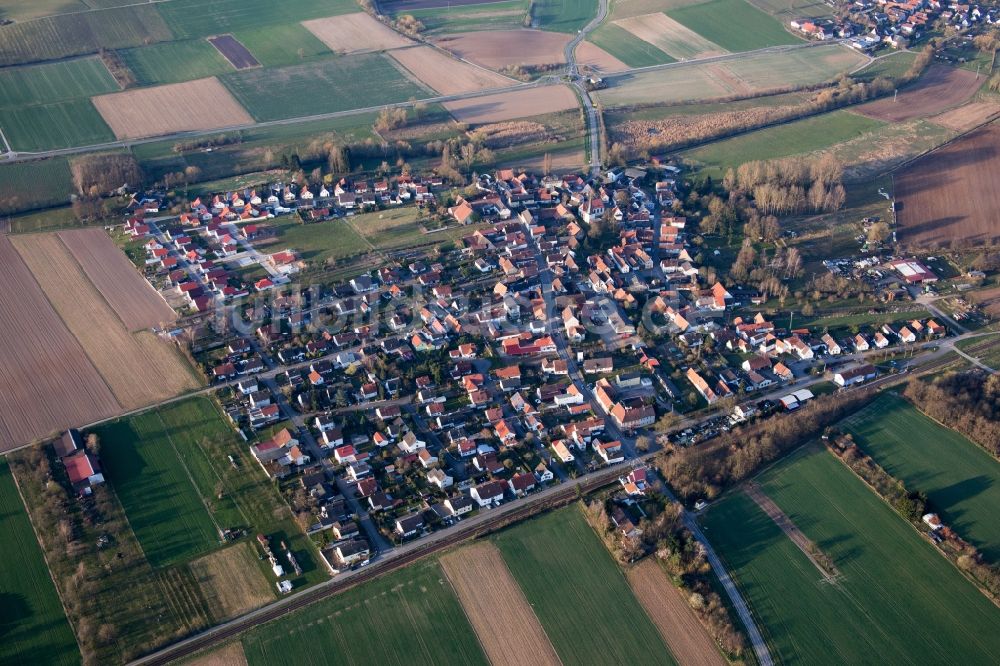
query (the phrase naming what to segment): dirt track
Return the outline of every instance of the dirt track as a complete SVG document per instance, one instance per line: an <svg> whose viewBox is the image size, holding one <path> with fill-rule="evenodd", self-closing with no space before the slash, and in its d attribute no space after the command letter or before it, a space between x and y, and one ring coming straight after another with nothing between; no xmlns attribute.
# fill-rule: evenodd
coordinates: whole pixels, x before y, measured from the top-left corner
<svg viewBox="0 0 1000 666"><path fill-rule="evenodd" d="M935 64L930 67L914 85L899 93L896 99L889 97L858 106L856 110L866 116L891 122L900 122L933 115L960 104L970 98L983 83L974 72Z"/></svg>

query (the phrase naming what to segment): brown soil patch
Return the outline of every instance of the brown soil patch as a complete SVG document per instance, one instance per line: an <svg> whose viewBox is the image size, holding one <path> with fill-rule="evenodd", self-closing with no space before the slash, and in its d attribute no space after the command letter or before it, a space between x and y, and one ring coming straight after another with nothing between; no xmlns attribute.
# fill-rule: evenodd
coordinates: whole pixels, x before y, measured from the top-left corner
<svg viewBox="0 0 1000 666"><path fill-rule="evenodd" d="M654 120L636 120L630 119L614 126L611 131L614 141L623 143L631 150L665 149L687 145L697 141L705 140L720 134L752 129L787 117L796 107L789 105L784 106L748 108L738 111L696 115L676 115Z"/></svg>
<svg viewBox="0 0 1000 666"><path fill-rule="evenodd" d="M0 367L0 450L6 450L71 426L77 426L112 416L120 411L121 407L79 343L62 322L8 237L0 234Z"/></svg>
<svg viewBox="0 0 1000 666"><path fill-rule="evenodd" d="M136 269L102 229L93 228L88 229L59 232L59 236L82 267L87 276L127 327L133 331L162 326L177 319L176 313Z"/></svg>
<svg viewBox="0 0 1000 666"><path fill-rule="evenodd" d="M445 102L444 105L459 122L474 123L492 123L530 116L537 116L578 107L578 100L571 89L561 84L508 92L467 99Z"/></svg>
<svg viewBox="0 0 1000 666"><path fill-rule="evenodd" d="M333 51L339 53L353 53L393 49L412 45L414 42L363 12L342 15L305 21L301 24Z"/></svg>
<svg viewBox="0 0 1000 666"><path fill-rule="evenodd" d="M618 25L640 39L652 45L658 49L679 60L718 55L729 53L725 49L679 23L662 12L657 12L614 21Z"/></svg>
<svg viewBox="0 0 1000 666"><path fill-rule="evenodd" d="M992 317L1000 317L1000 287L979 291L968 294L969 299L980 306L984 311Z"/></svg>
<svg viewBox="0 0 1000 666"><path fill-rule="evenodd" d="M933 122L944 127L960 131L966 131L986 122L1000 114L1000 104L993 102L972 102L929 119Z"/></svg>
<svg viewBox="0 0 1000 666"><path fill-rule="evenodd" d="M443 570L454 588L485 652L493 666L557 665L561 663L533 610L507 568L498 550L489 542L481 542L443 556L440 560Z"/></svg>
<svg viewBox="0 0 1000 666"><path fill-rule="evenodd" d="M492 69L501 69L505 67L518 65L535 66L565 63L564 49L571 39L571 35L559 33L528 29L519 29L449 34L437 39L436 43L441 47L455 54L459 57Z"/></svg>
<svg viewBox="0 0 1000 666"><path fill-rule="evenodd" d="M456 60L429 45L389 52L391 56L422 82L442 95L449 95L480 90L500 88L516 85L514 81L499 74L469 63Z"/></svg>
<svg viewBox="0 0 1000 666"><path fill-rule="evenodd" d="M596 45L586 41L584 41L577 46L576 53L576 59L578 64L582 66L588 66L601 72L614 72L623 71L629 68L628 65L619 60Z"/></svg>
<svg viewBox="0 0 1000 666"><path fill-rule="evenodd" d="M227 34L208 38L208 40L216 49L227 60L237 69L246 69L260 66L259 62L248 49L231 34Z"/></svg>
<svg viewBox="0 0 1000 666"><path fill-rule="evenodd" d="M250 545L246 542L215 552L191 562L189 566L217 622L233 618L260 607L274 600L275 596L267 580L261 571Z"/></svg>
<svg viewBox="0 0 1000 666"><path fill-rule="evenodd" d="M148 88L141 88L94 97L92 101L118 139L142 138L193 130L209 130L254 123L253 119L216 77Z"/></svg>
<svg viewBox="0 0 1000 666"><path fill-rule="evenodd" d="M936 64L930 67L915 84L900 92L895 100L889 97L856 107L858 112L873 118L894 122L899 122L932 115L943 111L964 102L976 92L983 82L974 72Z"/></svg>
<svg viewBox="0 0 1000 666"><path fill-rule="evenodd" d="M36 234L15 237L14 242L22 259L32 272L50 302L69 330L76 338L121 405L128 410L141 407L198 387L180 354L166 342L147 332L133 334L128 331L100 293L87 278L80 265L56 234Z"/></svg>
<svg viewBox="0 0 1000 666"><path fill-rule="evenodd" d="M900 241L912 247L957 247L996 242L1000 237L1000 176L1000 124L995 122L920 158L895 175L894 192L898 208L897 219L900 230Z"/></svg>
<svg viewBox="0 0 1000 666"><path fill-rule="evenodd" d="M222 648L211 651L197 657L188 663L188 666L247 666L247 661L241 642L235 641Z"/></svg>
<svg viewBox="0 0 1000 666"><path fill-rule="evenodd" d="M635 595L669 647L672 654L682 666L727 666L719 650L684 599L683 593L672 585L664 572L653 558L645 558L625 573Z"/></svg>

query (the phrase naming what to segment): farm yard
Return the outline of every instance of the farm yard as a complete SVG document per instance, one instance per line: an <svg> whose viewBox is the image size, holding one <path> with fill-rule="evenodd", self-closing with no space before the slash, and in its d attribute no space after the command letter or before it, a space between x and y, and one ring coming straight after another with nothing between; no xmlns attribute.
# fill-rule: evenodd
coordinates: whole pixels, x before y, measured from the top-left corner
<svg viewBox="0 0 1000 666"><path fill-rule="evenodd" d="M706 533L734 575L757 618L776 660L835 664L877 660L889 663L959 660L982 664L998 651L1000 618L994 606L939 553L831 454L816 447L804 449L770 469L758 479L763 490L832 561L843 576L832 583L825 582L811 561L751 499L741 492L730 493L703 516Z"/></svg>
<svg viewBox="0 0 1000 666"><path fill-rule="evenodd" d="M443 95L449 95L485 89L501 88L514 85L514 81L496 73L469 63L451 58L440 51L430 46L420 46L412 48L394 50L389 55L428 87Z"/></svg>
<svg viewBox="0 0 1000 666"><path fill-rule="evenodd" d="M0 393L13 398L0 404L0 449L6 450L65 428L67 424L81 424L112 416L120 410L120 405L79 343L62 322L8 237L0 234L0 288L0 354Z"/></svg>
<svg viewBox="0 0 1000 666"><path fill-rule="evenodd" d="M636 600L625 578L604 546L583 517L578 507L573 506L532 519L499 534L495 541L508 567L532 606L557 653L564 663L675 663L655 627Z"/></svg>
<svg viewBox="0 0 1000 666"><path fill-rule="evenodd" d="M994 175L1000 171L1000 123L993 123L942 147L916 160L894 174L894 194L898 209L899 241L908 247L953 247L994 242L1000 235L995 220L1000 209L1000 183Z"/></svg>
<svg viewBox="0 0 1000 666"><path fill-rule="evenodd" d="M345 54L393 49L413 45L415 43L363 12L347 14L305 21L301 24L334 52Z"/></svg>
<svg viewBox="0 0 1000 666"><path fill-rule="evenodd" d="M424 560L309 606L293 614L254 629L243 637L242 641L247 661L251 666L260 666L291 660L298 664L318 666L331 663L356 664L399 663L433 666L440 664L488 664L487 660L476 640L475 634L455 594L436 560Z"/></svg>
<svg viewBox="0 0 1000 666"><path fill-rule="evenodd" d="M668 16L689 29L723 48L733 52L747 51L780 45L801 43L801 40L785 30L782 25L772 17L757 9L744 0L710 0L666 12Z"/></svg>
<svg viewBox="0 0 1000 666"><path fill-rule="evenodd" d="M253 119L228 92L218 79L213 77L180 83L137 89L95 97L93 101L100 113L119 139L141 138L192 130L207 130L241 125L252 124ZM253 74L257 70L251 70L247 73Z"/></svg>
<svg viewBox="0 0 1000 666"><path fill-rule="evenodd" d="M940 515L946 524L979 549L987 560L994 562L1000 560L1000 522L996 518L996 507L1000 505L1000 462L960 434L938 424L921 413L907 401L893 394L883 393L870 405L842 423L843 427L852 434L857 444L892 476L902 481L907 488L926 493L932 509Z"/></svg>
<svg viewBox="0 0 1000 666"><path fill-rule="evenodd" d="M542 115L579 107L579 101L573 91L565 85L555 85L483 96L474 98L444 102L444 106L458 121L476 124L500 122L528 116Z"/></svg>
<svg viewBox="0 0 1000 666"><path fill-rule="evenodd" d="M71 666L80 663L80 657L73 632L68 622L6 459L0 459L0 530L4 537L0 543L0 601L0 624L3 628L3 640L0 644L0 661L13 664L44 663Z"/></svg>
<svg viewBox="0 0 1000 666"><path fill-rule="evenodd" d="M914 84L900 92L896 98L886 98L864 104L857 108L858 112L875 118L892 122L899 122L937 114L968 100L984 82L973 72L936 64L930 67Z"/></svg>
<svg viewBox="0 0 1000 666"><path fill-rule="evenodd" d="M441 566L455 591L491 664L498 666L517 666L528 663L543 666L555 666L561 663L527 600L508 570L499 552L491 542L481 542L460 549L442 557Z"/></svg>

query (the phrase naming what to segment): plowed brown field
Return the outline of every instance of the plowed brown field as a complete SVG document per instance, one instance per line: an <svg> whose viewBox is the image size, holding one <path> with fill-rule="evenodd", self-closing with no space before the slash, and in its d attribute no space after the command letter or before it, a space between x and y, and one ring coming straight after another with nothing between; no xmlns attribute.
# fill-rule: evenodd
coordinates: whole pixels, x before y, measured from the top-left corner
<svg viewBox="0 0 1000 666"><path fill-rule="evenodd" d="M142 138L193 130L209 130L254 123L253 119L217 78L212 77L186 82L132 90L93 97L92 101L118 139Z"/></svg>
<svg viewBox="0 0 1000 666"><path fill-rule="evenodd" d="M18 251L65 325L76 338L121 405L127 409L138 408L167 398L197 386L182 357L167 343L147 332L136 334L128 332L102 296L87 278L79 264L56 234L15 236L14 243Z"/></svg>
<svg viewBox="0 0 1000 666"><path fill-rule="evenodd" d="M867 116L892 122L900 122L932 115L958 105L970 98L983 83L983 79L977 77L976 72L935 64L928 68L916 83L898 94L895 98L889 97L858 106L857 111Z"/></svg>
<svg viewBox="0 0 1000 666"><path fill-rule="evenodd" d="M461 549L444 556L440 559L443 570L454 588L484 650L493 666L522 666L527 663L536 666L557 665L561 663L541 625L518 585L507 568L498 550L491 543L481 542Z"/></svg>
<svg viewBox="0 0 1000 666"><path fill-rule="evenodd" d="M476 123L491 123L531 116L537 116L578 107L578 101L572 90L562 84L523 90L519 90L448 102L443 104L459 122Z"/></svg>
<svg viewBox="0 0 1000 666"><path fill-rule="evenodd" d="M107 234L102 229L88 229L60 232L59 237L82 267L87 276L130 331L162 326L175 320L177 314L138 272L122 251L117 248Z"/></svg>
<svg viewBox="0 0 1000 666"><path fill-rule="evenodd" d="M442 95L449 95L479 90L508 87L517 84L512 80L499 74L475 65L455 59L430 46L421 46L416 48L398 49L388 54L397 61L421 81Z"/></svg>
<svg viewBox="0 0 1000 666"><path fill-rule="evenodd" d="M933 122L950 129L965 131L973 128L1000 114L1000 104L993 102L972 102L946 112L929 119Z"/></svg>
<svg viewBox="0 0 1000 666"><path fill-rule="evenodd" d="M414 44L414 42L363 12L352 13L305 21L301 24L311 32L335 53L353 53L393 49Z"/></svg>
<svg viewBox="0 0 1000 666"><path fill-rule="evenodd" d="M920 158L895 174L894 193L898 208L899 241L910 247L958 247L997 242L1000 235L1000 123L995 122Z"/></svg>
<svg viewBox="0 0 1000 666"><path fill-rule="evenodd" d="M62 322L8 237L0 234L0 397L0 450L7 450L70 426L80 425L112 416L120 411L120 405L78 342Z"/></svg>
<svg viewBox="0 0 1000 666"><path fill-rule="evenodd" d="M627 571L627 578L637 598L656 627L681 666L726 666L727 662L685 601L681 592L672 585L664 572L652 558L646 558Z"/></svg>

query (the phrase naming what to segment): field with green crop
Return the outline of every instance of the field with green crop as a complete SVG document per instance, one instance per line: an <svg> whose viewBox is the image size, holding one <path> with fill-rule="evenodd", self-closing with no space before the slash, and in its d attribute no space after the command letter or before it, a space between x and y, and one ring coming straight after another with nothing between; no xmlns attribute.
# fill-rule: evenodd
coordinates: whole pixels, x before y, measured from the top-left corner
<svg viewBox="0 0 1000 666"><path fill-rule="evenodd" d="M833 9L822 0L748 0L752 5L784 22L794 19L815 17L830 16Z"/></svg>
<svg viewBox="0 0 1000 666"><path fill-rule="evenodd" d="M181 82L232 72L235 70L228 62L207 40L201 39L168 42L119 51L121 56L140 84L145 85L152 85Z"/></svg>
<svg viewBox="0 0 1000 666"><path fill-rule="evenodd" d="M131 6L105 10L52 16L22 23L0 26L0 65L17 64L98 52L99 48L123 48L172 39L171 31L153 4L136 4Z"/></svg>
<svg viewBox="0 0 1000 666"><path fill-rule="evenodd" d="M0 460L0 538L0 617L0 662L12 664L47 664L70 665L81 663L74 634L64 614L62 606L6 460Z"/></svg>
<svg viewBox="0 0 1000 666"><path fill-rule="evenodd" d="M909 490L926 492L932 509L961 536L977 546L989 561L1000 561L1000 523L995 512L1000 505L1000 463L981 448L958 433L934 422L901 397L890 393L883 393L870 405L843 422L842 426L853 435L858 445L893 476L901 480Z"/></svg>
<svg viewBox="0 0 1000 666"><path fill-rule="evenodd" d="M264 67L277 67L297 64L320 57L327 57L333 54L318 38L299 23L279 25L272 25L243 29L234 33L234 37L244 44Z"/></svg>
<svg viewBox="0 0 1000 666"><path fill-rule="evenodd" d="M884 122L841 110L747 133L720 141L682 153L692 163L720 171L754 160L767 160L825 149L835 144L855 138L866 132L874 131L884 126Z"/></svg>
<svg viewBox="0 0 1000 666"><path fill-rule="evenodd" d="M203 0L172 0L159 5L159 10L176 37L180 39L220 34L274 23L283 24L359 11L355 0L285 0L281 3L270 0L213 0L207 3Z"/></svg>
<svg viewBox="0 0 1000 666"><path fill-rule="evenodd" d="M71 176L67 158L50 158L45 160L0 164L0 214L7 214L42 207L69 203L69 196L72 190Z"/></svg>
<svg viewBox="0 0 1000 666"><path fill-rule="evenodd" d="M588 41L593 43L631 67L642 67L673 62L674 58L647 42L638 38L623 28L613 23L607 22L589 34Z"/></svg>
<svg viewBox="0 0 1000 666"><path fill-rule="evenodd" d="M597 15L598 0L534 0L531 7L532 26L545 30L575 34L585 26Z"/></svg>
<svg viewBox="0 0 1000 666"><path fill-rule="evenodd" d="M89 8L79 0L33 0L29 3L22 0L0 0L0 19L7 19L17 21L24 21L52 15L76 11L83 11Z"/></svg>
<svg viewBox="0 0 1000 666"><path fill-rule="evenodd" d="M42 104L118 91L119 87L99 58L95 57L77 59L30 66L7 68L0 70L0 107L12 107Z"/></svg>
<svg viewBox="0 0 1000 666"><path fill-rule="evenodd" d="M89 99L78 99L39 105L10 108L0 108L0 126L12 149L16 151L30 152L95 144L115 140L115 136Z"/></svg>
<svg viewBox="0 0 1000 666"><path fill-rule="evenodd" d="M524 27L524 21L529 5L529 0L507 0L499 2L420 9L404 9L394 12L396 16L407 14L419 19L425 27L424 34L442 34L472 31L517 29ZM382 9L393 12L392 5L385 4Z"/></svg>
<svg viewBox="0 0 1000 666"><path fill-rule="evenodd" d="M743 0L709 0L711 1L688 6L667 12L668 16L709 40L732 52L748 51L778 45L802 43L799 39L789 33L774 18L755 8Z"/></svg>
<svg viewBox="0 0 1000 666"><path fill-rule="evenodd" d="M429 96L429 92L406 77L383 54L361 54L317 62L275 69L252 69L219 77L258 122L370 107Z"/></svg>
<svg viewBox="0 0 1000 666"><path fill-rule="evenodd" d="M819 571L754 502L740 492L734 492L712 507L703 518L706 534L733 573L768 640L775 660L785 663L836 664L859 663L989 663L1000 650L1000 611L940 554L839 461L823 449L809 447L795 454L758 478L764 491L831 560L842 575L834 584L824 582Z"/></svg>
<svg viewBox="0 0 1000 666"><path fill-rule="evenodd" d="M263 666L281 662L292 662L303 665L348 664L407 664L435 666L442 664L488 664L462 608L436 560L423 560L335 596L309 606L291 615L255 629L243 637L242 642L248 663L252 666Z"/></svg>
<svg viewBox="0 0 1000 666"><path fill-rule="evenodd" d="M578 508L574 506L550 513L519 525L498 535L495 540L509 569L532 606L553 646L564 663L583 664L614 663L670 664L675 663L660 636L632 593L627 581L604 546L584 519Z"/></svg>

